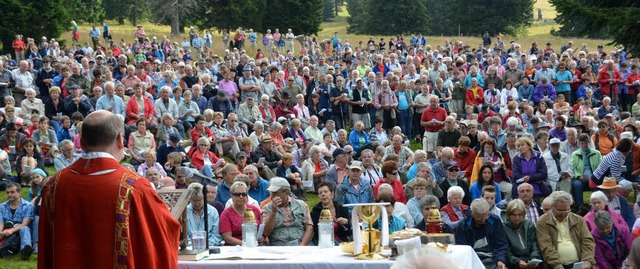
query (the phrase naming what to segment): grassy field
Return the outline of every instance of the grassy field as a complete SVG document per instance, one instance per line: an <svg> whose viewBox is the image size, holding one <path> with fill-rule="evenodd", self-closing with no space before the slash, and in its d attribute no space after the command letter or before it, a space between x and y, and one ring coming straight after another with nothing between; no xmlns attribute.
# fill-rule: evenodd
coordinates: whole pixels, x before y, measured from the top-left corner
<svg viewBox="0 0 640 269"><path fill-rule="evenodd" d="M528 49L533 40L542 43L551 42L557 51L562 44L566 44L569 40L573 40L576 45L585 43L593 50L597 45L601 44L605 45L606 50L610 50L614 48L606 45L610 40L588 39L574 39L560 38L553 36L549 33L552 29L560 28L553 20L556 13L552 6L549 5L548 0L537 0L534 9L534 17L537 17L537 8L542 8L544 22L535 22L528 30L526 35L515 37L504 37L505 43L514 40L522 44L524 49ZM326 22L322 24L322 29L318 34L318 40L331 37L334 32L338 32L344 41L348 41L352 44L356 44L360 41L364 41L368 40L369 36L346 34L346 18L348 15L344 8L332 22ZM10 258L0 259L0 268L13 269L29 269L37 267L36 262L38 256L34 255L27 261L21 261L18 255ZM118 40L123 39L128 42L133 42L134 38L133 33L136 28L129 24L119 25L113 21L109 21L110 28L112 32L114 40ZM433 36L427 38L428 43L436 45L443 44L445 40L460 40L473 46L481 41L480 37L455 37ZM163 35L170 36L170 29L166 26L147 23L142 23L147 32L148 36L157 36L160 41ZM80 42L90 42L88 33L92 25L84 24L80 26L81 35ZM212 31L214 35L214 51L219 54L222 54L220 43L220 36L216 31ZM319 200L316 194L307 194L308 199L307 204L311 206L315 205ZM71 31L63 34L60 39L70 41ZM188 37L188 34L184 34L176 38L170 38L174 41L180 42L183 38ZM0 191L0 202L6 201L6 195L4 191ZM53 168L49 167L46 172L53 174L54 172ZM585 201L588 201L589 192L585 192ZM27 189L23 190L23 197L26 197ZM248 51L249 55L255 55L254 51ZM97 26L102 32L102 25ZM378 39L382 36L373 36ZM411 147L420 147L417 144Z"/></svg>
<svg viewBox="0 0 640 269"><path fill-rule="evenodd" d="M566 44L570 40L574 41L574 47L586 43L591 50L595 50L596 46L601 44L605 46L605 51L609 51L615 49L611 46L607 45L611 40L576 38L562 38L551 35L550 31L560 27L554 20L556 13L554 8L549 4L548 0L537 0L534 7L534 16L537 20L537 8L542 9L543 17L543 21L535 21L524 36L506 36L502 39L507 43L513 40L521 44L524 49L528 50L532 42L537 41L543 48L545 43L551 42L556 50L559 51L561 45ZM349 34L347 32L347 22L346 20L349 15L344 7L339 11L339 16L331 21L323 23L317 39L320 40L332 37L334 32L338 32L344 42L357 45L360 40L366 43L370 36ZM188 33L182 34L180 37L170 38L170 30L169 26L158 25L146 22L141 24L149 37L157 36L159 41L162 41L164 35L169 36L171 41L181 42L182 38L188 38ZM109 21L108 23L113 34L113 39L119 41L123 39L127 42L133 42L135 27L126 22L124 25L119 25L114 21ZM459 40L474 47L481 43L481 36L430 36L426 38L429 45L441 45L446 40L454 41ZM215 53L219 54L223 54L221 43L221 36L218 31L212 30L213 38L213 48ZM91 42L88 33L92 25L86 24L79 25L81 34L80 39L80 43ZM67 32L60 38L70 41L71 32ZM248 55L255 55L255 51L248 48ZM380 36L374 36L374 40L379 40ZM98 29L102 30L102 25L97 25ZM261 35L258 36L260 41Z"/></svg>

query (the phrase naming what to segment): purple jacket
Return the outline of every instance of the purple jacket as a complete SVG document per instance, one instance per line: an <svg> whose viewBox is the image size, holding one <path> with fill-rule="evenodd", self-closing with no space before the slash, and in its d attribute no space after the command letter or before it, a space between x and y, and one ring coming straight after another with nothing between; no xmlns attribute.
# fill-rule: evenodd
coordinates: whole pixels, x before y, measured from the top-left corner
<svg viewBox="0 0 640 269"><path fill-rule="evenodd" d="M550 100L555 100L557 95L554 87L551 83L547 83L546 87L545 85L544 87L541 83L536 86L534 90L533 97L534 101L536 104L540 102L544 97L546 95L548 96Z"/></svg>
<svg viewBox="0 0 640 269"><path fill-rule="evenodd" d="M626 224L620 225L615 222L613 224L616 231L616 241L617 255L614 255L613 250L609 244L605 240L597 228L591 231L595 242L595 258L596 264L595 268L621 268L623 262L630 252L632 241L631 235L627 228L625 231Z"/></svg>
<svg viewBox="0 0 640 269"><path fill-rule="evenodd" d="M627 232L630 232L628 225L624 218L618 213L609 209L607 205L605 205L605 211L609 212L612 218L612 222L617 225L621 225L621 226L620 230L624 228ZM583 218L587 227L590 232L597 228L594 222L595 212L591 209Z"/></svg>
<svg viewBox="0 0 640 269"><path fill-rule="evenodd" d="M532 185L534 190L534 194L542 195L540 188L540 183L547 179L547 171L546 164L544 160L539 153L533 151L530 160L526 160L523 156L519 155L512 160L512 182L515 182L523 177L528 175L530 179L529 179L528 183ZM514 184L513 189L513 198L518 198L517 189L517 185L519 184Z"/></svg>

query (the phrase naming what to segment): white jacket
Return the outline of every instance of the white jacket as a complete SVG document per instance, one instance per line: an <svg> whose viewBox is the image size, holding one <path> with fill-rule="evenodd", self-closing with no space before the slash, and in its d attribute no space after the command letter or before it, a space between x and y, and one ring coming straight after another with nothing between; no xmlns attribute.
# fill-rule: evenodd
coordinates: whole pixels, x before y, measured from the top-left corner
<svg viewBox="0 0 640 269"><path fill-rule="evenodd" d="M560 179L560 172L567 172L573 179L573 170L571 164L569 155L561 151L559 152L560 156L560 165L561 171L558 171L555 161L551 155L551 150L542 155L543 158L546 164L548 181L554 191L557 183Z"/></svg>

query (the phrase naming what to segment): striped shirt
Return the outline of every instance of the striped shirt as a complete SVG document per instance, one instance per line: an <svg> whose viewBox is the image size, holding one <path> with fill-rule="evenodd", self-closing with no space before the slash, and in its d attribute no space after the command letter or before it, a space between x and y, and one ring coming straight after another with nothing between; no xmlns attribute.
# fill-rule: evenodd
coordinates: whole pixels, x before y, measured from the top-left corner
<svg viewBox="0 0 640 269"><path fill-rule="evenodd" d="M593 173L593 178L594 176L598 183L603 181L604 177L607 176L614 177L618 183L619 182L624 179L622 176L621 166L624 165L626 158L624 154L616 149L615 148L613 152L604 156L600 164Z"/></svg>

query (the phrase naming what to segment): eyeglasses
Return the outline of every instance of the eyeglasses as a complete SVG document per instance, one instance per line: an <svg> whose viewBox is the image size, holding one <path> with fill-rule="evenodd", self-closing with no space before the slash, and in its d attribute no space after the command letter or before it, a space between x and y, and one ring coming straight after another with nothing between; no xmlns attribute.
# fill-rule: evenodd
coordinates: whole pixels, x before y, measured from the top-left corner
<svg viewBox="0 0 640 269"><path fill-rule="evenodd" d="M228 120L231 122L237 122L237 120Z"/></svg>
<svg viewBox="0 0 640 269"><path fill-rule="evenodd" d="M247 195L247 193L243 193L245 192L241 193L234 193L231 195L238 197L246 197Z"/></svg>
<svg viewBox="0 0 640 269"><path fill-rule="evenodd" d="M461 170L459 169L448 169L448 171L453 172L458 172Z"/></svg>
<svg viewBox="0 0 640 269"><path fill-rule="evenodd" d="M289 82L293 82L295 80L288 80Z"/></svg>

